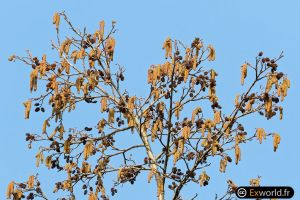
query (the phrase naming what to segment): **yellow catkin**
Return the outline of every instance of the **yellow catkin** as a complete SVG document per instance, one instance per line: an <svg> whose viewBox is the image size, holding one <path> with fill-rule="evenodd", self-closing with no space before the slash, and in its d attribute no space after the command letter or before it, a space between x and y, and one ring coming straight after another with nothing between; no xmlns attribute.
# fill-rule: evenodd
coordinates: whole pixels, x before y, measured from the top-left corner
<svg viewBox="0 0 300 200"><path fill-rule="evenodd" d="M193 68L192 66L193 70L197 70L196 69L198 63L197 62L197 56L193 56L193 60L192 58L193 64Z"/></svg>
<svg viewBox="0 0 300 200"><path fill-rule="evenodd" d="M88 83L84 83L81 88L82 88L82 90L85 96L86 94L87 96L88 90L88 85L89 87Z"/></svg>
<svg viewBox="0 0 300 200"><path fill-rule="evenodd" d="M83 83L83 78L82 77L78 77L76 80L75 84L76 86L77 92L79 95L81 88L81 87Z"/></svg>
<svg viewBox="0 0 300 200"><path fill-rule="evenodd" d="M173 164L175 165L180 157L180 153L179 153L178 149L175 149L173 159Z"/></svg>
<svg viewBox="0 0 300 200"><path fill-rule="evenodd" d="M169 78L171 78L173 72L173 68L171 63L167 61L165 64L166 73Z"/></svg>
<svg viewBox="0 0 300 200"><path fill-rule="evenodd" d="M235 191L237 189L237 185L231 180L229 180L231 179L227 180L228 185L232 191Z"/></svg>
<svg viewBox="0 0 300 200"><path fill-rule="evenodd" d="M182 155L184 151L184 147L185 141L184 139L180 139L178 142L178 149L180 153L180 155Z"/></svg>
<svg viewBox="0 0 300 200"><path fill-rule="evenodd" d="M37 90L37 86L38 72L38 68L35 68L35 69L31 71L30 76L30 92L35 91Z"/></svg>
<svg viewBox="0 0 300 200"><path fill-rule="evenodd" d="M89 195L88 200L97 200L98 199L95 193L91 192Z"/></svg>
<svg viewBox="0 0 300 200"><path fill-rule="evenodd" d="M187 61L189 60L191 52L191 49L190 48L186 48L185 56L184 60Z"/></svg>
<svg viewBox="0 0 300 200"><path fill-rule="evenodd" d="M270 119L271 118L273 114L272 109L272 98L268 97L267 97L265 101L265 105L264 103L265 107L265 112L267 119Z"/></svg>
<svg viewBox="0 0 300 200"><path fill-rule="evenodd" d="M135 103L136 97L134 96L130 98L129 99L128 104L128 108L131 113L135 107Z"/></svg>
<svg viewBox="0 0 300 200"><path fill-rule="evenodd" d="M100 26L100 38L99 39L100 41L103 40L104 36L104 32L105 22L103 19L102 22L101 20L99 24Z"/></svg>
<svg viewBox="0 0 300 200"><path fill-rule="evenodd" d="M108 114L108 122L110 123L114 123L114 109L112 108L110 108Z"/></svg>
<svg viewBox="0 0 300 200"><path fill-rule="evenodd" d="M63 41L60 47L59 54L60 52L60 56L61 58L64 52L67 56L69 54L70 46L72 43L72 41L68 38L64 41Z"/></svg>
<svg viewBox="0 0 300 200"><path fill-rule="evenodd" d="M182 108L182 104L181 106L180 102L176 102L175 105L175 115L178 120L180 116L180 112Z"/></svg>
<svg viewBox="0 0 300 200"><path fill-rule="evenodd" d="M70 74L70 64L65 58L61 63L61 65L67 74Z"/></svg>
<svg viewBox="0 0 300 200"><path fill-rule="evenodd" d="M214 122L215 124L219 124L221 120L221 111L215 111L214 114Z"/></svg>
<svg viewBox="0 0 300 200"><path fill-rule="evenodd" d="M161 70L162 72L161 67L161 66L159 63L156 67L156 69L157 73L156 71L157 75L156 73L158 79L159 79L161 75Z"/></svg>
<svg viewBox="0 0 300 200"><path fill-rule="evenodd" d="M220 160L220 168L219 169L221 173L225 173L227 165L227 160L228 159L224 158Z"/></svg>
<svg viewBox="0 0 300 200"><path fill-rule="evenodd" d="M274 151L275 153L278 147L279 142L280 143L281 138L279 134L278 133L274 133L273 136L273 145Z"/></svg>
<svg viewBox="0 0 300 200"><path fill-rule="evenodd" d="M250 99L247 104L245 108L248 112L249 111L252 109L252 105L255 103L255 99Z"/></svg>
<svg viewBox="0 0 300 200"><path fill-rule="evenodd" d="M62 188L63 190L67 190L71 191L72 187L72 183L71 180L66 180L62 182Z"/></svg>
<svg viewBox="0 0 300 200"><path fill-rule="evenodd" d="M191 120L193 124L195 121L195 119L196 115L197 115L202 111L200 107L198 107L194 109L192 113L192 117Z"/></svg>
<svg viewBox="0 0 300 200"><path fill-rule="evenodd" d="M64 153L66 154L70 154L70 149L71 151L70 147L71 143L69 139L67 139L64 143Z"/></svg>
<svg viewBox="0 0 300 200"><path fill-rule="evenodd" d="M193 77L191 77L190 82L191 89L192 87L193 89L196 83L196 79Z"/></svg>
<svg viewBox="0 0 300 200"><path fill-rule="evenodd" d="M241 151L239 146L237 145L235 145L235 162L237 166L238 163L241 159Z"/></svg>
<svg viewBox="0 0 300 200"><path fill-rule="evenodd" d="M109 60L112 61L113 61L113 56L115 47L115 43L116 43L114 38L111 37L106 40L106 44L105 49L107 53L109 56Z"/></svg>
<svg viewBox="0 0 300 200"><path fill-rule="evenodd" d="M276 87L278 87L278 80L276 74L269 74L268 76L267 85L266 83L266 88L265 92L267 93L270 92L271 89L274 84L275 84Z"/></svg>
<svg viewBox="0 0 300 200"><path fill-rule="evenodd" d="M99 121L97 125L98 132L101 133L103 130L106 124L106 123L105 119L103 119Z"/></svg>
<svg viewBox="0 0 300 200"><path fill-rule="evenodd" d="M84 160L87 160L92 153L93 151L93 143L91 142L89 142L85 144L84 150L83 154Z"/></svg>
<svg viewBox="0 0 300 200"><path fill-rule="evenodd" d="M206 173L206 171L204 171L200 174L199 179L200 187L202 187L203 186L205 181L209 181L210 179L210 178Z"/></svg>
<svg viewBox="0 0 300 200"><path fill-rule="evenodd" d="M183 68L183 65L181 63L177 62L176 63L176 64L173 64L172 62L173 67L175 65L175 67L173 68L174 69L169 71L175 71L172 73L176 74L177 73L181 73ZM171 77L170 75L169 77Z"/></svg>
<svg viewBox="0 0 300 200"><path fill-rule="evenodd" d="M189 69L185 68L184 73L184 83L186 83L188 79L189 73Z"/></svg>
<svg viewBox="0 0 300 200"><path fill-rule="evenodd" d="M151 132L151 141L154 142L157 136L158 126L159 125L155 122L153 125Z"/></svg>
<svg viewBox="0 0 300 200"><path fill-rule="evenodd" d="M284 78L282 84L278 88L277 93L278 91L278 96L281 96L281 101L282 101L285 99L283 98L287 96L287 91L289 87L290 89L290 80L289 80L286 78Z"/></svg>
<svg viewBox="0 0 300 200"><path fill-rule="evenodd" d="M153 88L152 94L155 101L159 98L160 94L160 89L159 88L155 88L154 90Z"/></svg>
<svg viewBox="0 0 300 200"><path fill-rule="evenodd" d="M210 61L214 61L216 57L215 52L215 50L213 46L212 45L208 45L208 47L207 47L209 51L208 60Z"/></svg>
<svg viewBox="0 0 300 200"><path fill-rule="evenodd" d="M87 173L91 172L91 165L90 164L86 162L82 162L82 166L81 171L83 173Z"/></svg>
<svg viewBox="0 0 300 200"><path fill-rule="evenodd" d="M280 105L279 109L280 115L280 120L284 119L283 118L283 109Z"/></svg>
<svg viewBox="0 0 300 200"><path fill-rule="evenodd" d="M71 54L70 57L71 59L72 57L74 64L76 64L77 58L78 53L77 50L74 50L74 52L73 50Z"/></svg>
<svg viewBox="0 0 300 200"><path fill-rule="evenodd" d="M135 118L133 116L129 116L128 119L128 126L131 127L131 132L134 133L135 122Z"/></svg>
<svg viewBox="0 0 300 200"><path fill-rule="evenodd" d="M165 64L162 64L161 67L161 71L160 76L163 77L166 75L167 75L167 69Z"/></svg>
<svg viewBox="0 0 300 200"><path fill-rule="evenodd" d="M208 148L209 146L208 140L207 139L203 139L201 143L201 146L205 148Z"/></svg>
<svg viewBox="0 0 300 200"><path fill-rule="evenodd" d="M47 156L45 160L45 166L49 169L50 169L52 165L51 160L52 162L52 156Z"/></svg>
<svg viewBox="0 0 300 200"><path fill-rule="evenodd" d="M25 108L25 119L29 119L30 115L31 105L32 105L32 101L29 100L23 103L23 104Z"/></svg>
<svg viewBox="0 0 300 200"><path fill-rule="evenodd" d="M58 30L60 22L60 17L59 13L55 12L53 18L53 24L55 24L57 30Z"/></svg>
<svg viewBox="0 0 300 200"><path fill-rule="evenodd" d="M153 70L152 81L152 85L156 85L155 84L157 80L158 75L157 71L157 67L154 67Z"/></svg>
<svg viewBox="0 0 300 200"><path fill-rule="evenodd" d="M147 82L148 84L152 84L153 80L153 70L151 67L149 70L148 68L147 78Z"/></svg>
<svg viewBox="0 0 300 200"><path fill-rule="evenodd" d="M9 200L11 198L14 190L14 182L13 181L9 183L7 187L6 194L6 196Z"/></svg>
<svg viewBox="0 0 300 200"><path fill-rule="evenodd" d="M85 50L84 48L81 48L80 51L79 50L76 56L77 56L77 59L83 59L85 56L86 55Z"/></svg>
<svg viewBox="0 0 300 200"><path fill-rule="evenodd" d="M34 181L35 177L32 175L33 176L29 176L28 183L27 181L28 187L30 189L34 187Z"/></svg>
<svg viewBox="0 0 300 200"><path fill-rule="evenodd" d="M107 109L107 97L103 97L100 102L101 104L101 112L105 112Z"/></svg>
<svg viewBox="0 0 300 200"><path fill-rule="evenodd" d="M205 132L206 128L205 124L202 124L201 127L202 137L204 137Z"/></svg>
<svg viewBox="0 0 300 200"><path fill-rule="evenodd" d="M235 104L236 107L240 106L239 105L239 96L241 95L237 94L235 100L234 104Z"/></svg>
<svg viewBox="0 0 300 200"><path fill-rule="evenodd" d="M40 151L36 154L35 158L36 156L36 167L39 167L41 161L42 164L44 161L44 156L42 151Z"/></svg>
<svg viewBox="0 0 300 200"><path fill-rule="evenodd" d="M12 199L17 200L21 200L22 196L23 196L23 192L21 190L17 189L15 190L14 191L14 195L13 193L14 198Z"/></svg>
<svg viewBox="0 0 300 200"><path fill-rule="evenodd" d="M247 63L244 63L241 67L241 85L244 85L244 81L247 76Z"/></svg>
<svg viewBox="0 0 300 200"><path fill-rule="evenodd" d="M217 77L218 75L215 70L212 69L210 75L211 79L214 80L216 79L216 75Z"/></svg>
<svg viewBox="0 0 300 200"><path fill-rule="evenodd" d="M171 59L172 55L172 42L170 37L168 37L165 41L163 45L163 49L165 50L165 58L166 58L170 57Z"/></svg>
<svg viewBox="0 0 300 200"><path fill-rule="evenodd" d="M212 155L214 156L218 150L220 145L219 144L217 140L213 140L212 147Z"/></svg>
<svg viewBox="0 0 300 200"><path fill-rule="evenodd" d="M188 139L190 135L191 129L189 126L184 126L182 131L182 135L186 141Z"/></svg>
<svg viewBox="0 0 300 200"><path fill-rule="evenodd" d="M257 128L256 132L256 136L260 143L261 144L262 143L262 139L266 139L266 134L264 129L262 128Z"/></svg>
<svg viewBox="0 0 300 200"><path fill-rule="evenodd" d="M176 163L180 158L184 150L184 142L185 142L183 138L180 139L175 143L174 150L173 149L174 153L174 158L173 163L176 164Z"/></svg>
<svg viewBox="0 0 300 200"><path fill-rule="evenodd" d="M63 139L63 135L65 131L64 126L62 123L59 128L58 129L58 130L60 134L59 135L59 139L62 140Z"/></svg>

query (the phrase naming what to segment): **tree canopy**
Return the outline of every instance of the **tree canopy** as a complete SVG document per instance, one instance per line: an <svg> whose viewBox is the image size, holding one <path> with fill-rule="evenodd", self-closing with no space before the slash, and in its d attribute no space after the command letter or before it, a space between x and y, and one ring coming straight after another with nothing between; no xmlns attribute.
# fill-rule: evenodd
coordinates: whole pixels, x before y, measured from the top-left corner
<svg viewBox="0 0 300 200"><path fill-rule="evenodd" d="M52 47L57 53L57 57L49 59L46 54L39 58L28 51L26 56L11 55L9 61L20 61L31 69L29 86L30 92L38 95L25 101L25 119L30 119L31 111L42 112L45 119L39 132L25 134L29 149L33 143L39 143L39 149L36 155L36 166L43 164L49 169L65 174L65 179L55 183L53 192L65 191L66 195L60 199L75 199L78 193L84 193L89 200L108 199L117 194L118 185L130 183L134 184L140 173L147 173L149 183L155 183L157 190L157 199L163 200L167 192L172 194L172 199L186 199L181 194L182 188L189 184L199 184L199 187L205 187L212 178L205 170L213 160L219 160L219 173L225 173L227 165L234 163L238 165L242 157L242 145L256 139L261 145L267 137L273 137L273 148L275 152L280 142L280 133L270 132L258 126L255 133L248 132L241 120L252 114L262 115L268 120L276 116L283 119L283 109L281 105L287 95L290 82L286 74L280 71L279 61L283 56L282 52L277 58L270 58L259 51L254 63L249 62L241 63L241 84L246 86L234 99L232 112L227 113L222 109L217 92L217 73L215 69L205 67L206 63L216 60L216 53L213 45L207 45L199 38L195 38L188 46L179 41L168 37L161 47L165 52L165 63L150 65L147 74L147 85L143 86L149 91L147 96L138 97L124 85L125 69L114 61L116 21L108 25L103 21L99 21L99 28L94 32L88 33L85 28L82 30L75 28L64 12L54 14L53 21L57 34L57 40L52 42ZM19 199L26 198L30 200L36 197L49 199L43 190L37 175L33 175L23 182L12 181L7 187L7 198ZM77 104L97 104L99 116L98 123L93 126L86 126L81 128L65 127L64 118L75 110ZM228 188L219 199L232 198L237 187L233 180L227 180ZM61 20L70 28L70 35L61 36L60 32ZM103 178L109 174L116 174L112 185L107 185ZM250 180L250 185L260 186L260 176ZM121 141L124 136L131 138L131 143ZM80 184L82 191L75 189Z"/></svg>

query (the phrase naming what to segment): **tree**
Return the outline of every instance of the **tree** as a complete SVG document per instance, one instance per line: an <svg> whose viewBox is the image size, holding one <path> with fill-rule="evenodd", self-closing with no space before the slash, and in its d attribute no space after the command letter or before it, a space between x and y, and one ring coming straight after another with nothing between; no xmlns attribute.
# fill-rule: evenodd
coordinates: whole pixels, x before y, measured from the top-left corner
<svg viewBox="0 0 300 200"><path fill-rule="evenodd" d="M166 63L150 66L148 73L149 94L145 97L137 97L121 87L125 77L123 66L113 64L115 46L116 42L113 36L115 32L115 22L113 22L109 31L105 31L105 22L101 20L99 29L90 34L74 27L64 12L54 14L53 20L57 34L57 41L52 43L52 48L58 52L57 60L50 62L44 54L41 59L33 56L30 51L25 57L13 55L8 59L12 61L20 61L32 68L30 75L30 92L43 92L37 97L31 98L24 102L25 112L25 119L29 119L33 106L35 112L41 112L47 115L46 109L51 108L50 116L46 116L40 133L26 133L29 149L33 143L40 142L39 150L36 155L36 167L43 163L48 168L66 174L66 179L55 183L54 193L60 190L68 191L68 196L61 199L75 199L78 192L74 187L80 184L84 194L91 200L99 198L109 199L103 177L115 172L116 178L110 191L112 196L116 195L118 185L129 183L133 184L140 173L148 173L148 184L154 179L157 190L157 199L164 200L166 191L172 193L174 200L184 198L181 194L182 187L194 183L204 187L209 183L210 177L205 170L210 164L211 160L220 160L220 173L226 172L226 166L234 160L236 166L241 159L242 152L241 145L257 138L261 144L266 137L273 137L274 151L276 151L280 142L280 135L274 132L268 133L262 128L257 128L255 133L247 133L240 120L252 114L260 114L269 120L278 113L281 120L283 116L283 108L279 105L287 95L290 82L283 72L278 71L278 62L283 56L282 52L277 58L271 59L261 52L257 55L253 64L246 62L241 65L241 82L243 86L247 78L247 88L236 96L232 112L228 113L223 112L216 91L216 80L217 72L213 69L208 69L202 65L215 60L215 51L212 45L205 46L201 39L197 38L188 46L177 40L167 38L162 47L165 52ZM91 127L86 126L79 129L63 126L66 113L74 111L79 103L94 104L100 105L97 111L101 113L98 123ZM48 199L41 187L38 176L32 174L26 182L11 181L7 189L7 198L19 199L23 198L32 199L36 197ZM59 28L61 17L74 35L61 40ZM232 197L237 186L232 180L227 180L228 188L222 199ZM122 143L119 138L125 135L132 138L132 143ZM260 177L250 180L251 185L259 185ZM230 152L234 152L234 158L230 157ZM136 155L137 151L145 156Z"/></svg>

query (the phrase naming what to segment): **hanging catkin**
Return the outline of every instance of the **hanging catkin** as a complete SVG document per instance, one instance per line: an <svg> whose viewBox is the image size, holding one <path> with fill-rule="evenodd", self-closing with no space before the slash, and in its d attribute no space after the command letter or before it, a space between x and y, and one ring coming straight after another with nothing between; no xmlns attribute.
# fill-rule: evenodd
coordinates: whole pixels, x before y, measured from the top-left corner
<svg viewBox="0 0 300 200"><path fill-rule="evenodd" d="M112 108L110 108L108 114L108 122L110 123L114 123L114 109Z"/></svg>
<svg viewBox="0 0 300 200"><path fill-rule="evenodd" d="M239 146L237 145L235 145L235 162L237 166L238 163L241 159L241 151Z"/></svg>
<svg viewBox="0 0 300 200"><path fill-rule="evenodd" d="M219 169L221 173L225 173L227 165L227 160L228 159L224 158L220 160L220 165Z"/></svg>
<svg viewBox="0 0 300 200"><path fill-rule="evenodd" d="M244 63L241 67L241 85L244 85L244 81L247 76L247 63Z"/></svg>
<svg viewBox="0 0 300 200"><path fill-rule="evenodd" d="M280 105L279 109L280 115L280 120L284 119L283 118L283 109Z"/></svg>
<svg viewBox="0 0 300 200"><path fill-rule="evenodd" d="M214 61L216 56L215 55L215 50L213 46L212 45L208 45L208 47L207 47L209 51L208 60L210 61Z"/></svg>
<svg viewBox="0 0 300 200"><path fill-rule="evenodd" d="M84 160L87 160L89 158L93 151L94 147L93 148L93 143L91 142L89 142L85 144L84 149L83 156Z"/></svg>
<svg viewBox="0 0 300 200"><path fill-rule="evenodd" d="M104 32L105 22L103 19L102 22L101 20L99 24L100 26L100 31L99 36L100 36L99 40L102 41L104 37Z"/></svg>
<svg viewBox="0 0 300 200"><path fill-rule="evenodd" d="M102 97L101 102L101 112L105 112L107 109L107 97Z"/></svg>
<svg viewBox="0 0 300 200"><path fill-rule="evenodd" d="M25 119L29 119L30 115L30 113L32 102L33 101L29 100L23 103L23 104L25 108Z"/></svg>
<svg viewBox="0 0 300 200"><path fill-rule="evenodd" d="M55 12L53 18L53 24L55 24L57 30L58 30L60 22L60 17L59 13Z"/></svg>
<svg viewBox="0 0 300 200"><path fill-rule="evenodd" d="M264 103L265 107L265 114L267 118L268 119L269 119L273 116L272 107L272 98L268 96L267 96L265 100L265 105Z"/></svg>
<svg viewBox="0 0 300 200"><path fill-rule="evenodd" d="M278 147L278 143L279 144L281 139L279 134L278 133L274 133L273 136L273 145L274 151L275 153Z"/></svg>
<svg viewBox="0 0 300 200"><path fill-rule="evenodd" d="M14 182L13 181L9 183L7 188L6 195L7 198L10 199L13 193L14 189Z"/></svg>
<svg viewBox="0 0 300 200"><path fill-rule="evenodd" d="M34 179L36 178L32 175L31 177L30 175L27 183L28 185L28 189L30 189L34 187Z"/></svg>
<svg viewBox="0 0 300 200"><path fill-rule="evenodd" d="M215 124L219 124L221 120L221 111L215 111L214 114L214 122Z"/></svg>
<svg viewBox="0 0 300 200"><path fill-rule="evenodd" d="M165 50L165 58L167 59L169 56L171 59L172 55L172 42L169 36L165 41L163 45L163 49Z"/></svg>
<svg viewBox="0 0 300 200"><path fill-rule="evenodd" d="M192 113L192 117L191 120L193 124L195 121L195 119L196 115L197 115L202 111L200 107L196 107L193 111Z"/></svg>
<svg viewBox="0 0 300 200"><path fill-rule="evenodd" d="M188 139L190 135L191 129L189 126L184 126L182 131L182 135L185 140L187 140Z"/></svg>
<svg viewBox="0 0 300 200"><path fill-rule="evenodd" d="M267 85L266 83L266 88L265 92L267 93L270 92L271 89L274 84L275 84L276 89L278 86L278 80L276 74L269 74L268 76Z"/></svg>
<svg viewBox="0 0 300 200"><path fill-rule="evenodd" d="M35 91L37 90L37 86L38 72L38 68L35 68L30 74L30 92Z"/></svg>
<svg viewBox="0 0 300 200"><path fill-rule="evenodd" d="M262 128L257 128L256 132L256 136L260 143L261 144L262 143L262 139L266 139L266 134L264 129Z"/></svg>
<svg viewBox="0 0 300 200"><path fill-rule="evenodd" d="M175 115L178 120L180 116L180 112L182 108L182 104L181 106L180 102L176 102L175 105Z"/></svg>
<svg viewBox="0 0 300 200"><path fill-rule="evenodd" d="M206 173L206 171L204 171L200 174L199 179L200 186L201 188L204 184L205 187L205 182L206 182L210 180L210 178Z"/></svg>

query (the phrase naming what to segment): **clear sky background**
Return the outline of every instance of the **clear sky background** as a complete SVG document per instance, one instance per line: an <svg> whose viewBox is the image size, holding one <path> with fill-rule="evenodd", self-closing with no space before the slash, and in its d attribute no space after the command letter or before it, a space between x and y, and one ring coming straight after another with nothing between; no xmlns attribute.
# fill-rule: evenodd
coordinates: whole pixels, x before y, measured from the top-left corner
<svg viewBox="0 0 300 200"><path fill-rule="evenodd" d="M82 27L86 26L89 31L94 31L98 26L98 22L103 19L108 22L116 19L118 31L116 35L117 40L116 55L116 60L126 67L126 87L131 94L141 95L145 94L147 68L152 64L163 62L162 42L169 36L180 40L187 44L191 42L195 37L200 37L207 44L213 44L216 50L216 62L209 64L219 73L217 90L221 103L226 111L232 109L232 103L236 94L242 90L240 84L240 65L246 61L253 62L256 55L261 50L271 57L277 57L283 49L285 57L280 62L281 69L288 74L291 81L291 88L284 104L284 118L281 122L277 118L269 121L256 115L245 121L246 128L249 133L253 133L256 127L264 127L269 132L278 132L283 137L277 153L273 153L272 138L260 145L256 140L247 145L242 145L242 160L238 166L229 165L226 174L219 174L218 165L212 165L207 171L212 178L208 187L192 186L185 190L186 197L191 197L196 191L200 195L198 199L213 199L215 194L223 194L226 188L226 180L231 178L239 185L247 185L250 178L262 176L262 185L284 185L291 186L295 189L296 195L293 199L299 199L300 183L299 161L300 145L299 121L300 107L299 101L300 67L300 1L296 0L242 0L209 0L178 1L174 0L130 1L102 0L84 1L73 1L1 0L0 17L1 21L0 42L1 91L0 106L0 122L1 128L0 151L0 199L5 199L5 192L7 184L12 180L26 180L28 176L38 171L41 175L41 182L45 191L51 199L55 199L52 194L53 186L51 180L55 173L47 170L43 167L36 169L35 162L36 147L28 151L24 133L36 130L40 130L43 118L38 114L33 114L29 121L24 121L24 111L22 102L30 97L29 92L29 69L20 63L8 63L7 58L11 54L25 55L25 49L29 49L36 55L40 56L44 53L51 53L50 41L56 37L54 28L52 24L52 16L55 11L65 10L68 15L75 25ZM154 199L155 191L153 186L146 183L145 177L141 176L134 186L127 185L120 189L115 199L140 199L149 200ZM88 117L82 118L78 115L72 121L79 127L85 126L85 122L94 121ZM93 109L81 110L88 115Z"/></svg>

